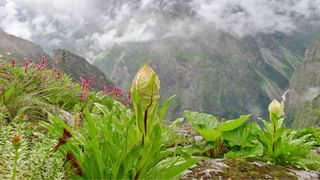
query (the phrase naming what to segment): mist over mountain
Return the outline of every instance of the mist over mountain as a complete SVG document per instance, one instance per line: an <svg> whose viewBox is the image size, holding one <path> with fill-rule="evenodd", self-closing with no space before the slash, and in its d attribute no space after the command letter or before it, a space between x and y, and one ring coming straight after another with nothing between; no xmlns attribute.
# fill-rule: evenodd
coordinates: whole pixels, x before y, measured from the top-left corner
<svg viewBox="0 0 320 180"><path fill-rule="evenodd" d="M50 1L35 0L31 3L27 0L5 0L0 2L0 26L5 31L40 44L47 51L51 53L53 49L64 48L83 56L111 78L114 83L124 88L128 88L134 75L140 64L148 62L158 71L162 84L162 97L167 97L173 94L178 94L170 111L170 118L180 116L183 109L192 109L216 114L223 117L232 118L241 114L250 113L256 115L266 115L267 105L271 99L280 97L283 92L288 88L291 77L295 70L303 61L304 51L312 42L320 37L320 1L316 0L238 0L129 0L88 0Z"/></svg>
<svg viewBox="0 0 320 180"><path fill-rule="evenodd" d="M79 0L57 1L51 0L47 1L37 0L30 1L26 0L2 0L0 4L0 26L7 32L32 41L38 43L47 50L52 50L58 48L68 48L94 61L96 56L106 49L118 44L130 42L147 42L174 37L192 36L206 30L214 30L218 29L227 32L236 37L250 36L261 33L270 33L281 32L286 33L304 31L305 24L319 24L320 10L320 1L314 0L285 0L281 1L275 0L242 0L238 1L230 0L130 0Z"/></svg>

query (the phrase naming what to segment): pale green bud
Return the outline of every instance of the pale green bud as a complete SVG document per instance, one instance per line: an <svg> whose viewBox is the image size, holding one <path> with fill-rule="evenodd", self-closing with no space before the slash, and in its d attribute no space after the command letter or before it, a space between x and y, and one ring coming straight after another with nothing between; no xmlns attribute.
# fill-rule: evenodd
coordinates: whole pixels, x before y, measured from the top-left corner
<svg viewBox="0 0 320 180"><path fill-rule="evenodd" d="M160 97L160 81L157 75L150 65L148 64L144 64L138 71L133 80L131 90L136 90L139 95L141 99L141 105L143 110L150 107L154 104L158 102Z"/></svg>
<svg viewBox="0 0 320 180"><path fill-rule="evenodd" d="M284 105L275 99L269 104L269 105L268 109L270 113L274 114L278 117L280 117L284 115Z"/></svg>

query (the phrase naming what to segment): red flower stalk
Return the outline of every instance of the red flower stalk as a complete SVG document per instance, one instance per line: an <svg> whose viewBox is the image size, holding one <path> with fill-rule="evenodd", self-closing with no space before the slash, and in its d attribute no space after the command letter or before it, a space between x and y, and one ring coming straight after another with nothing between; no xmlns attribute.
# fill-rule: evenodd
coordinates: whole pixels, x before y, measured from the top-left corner
<svg viewBox="0 0 320 180"><path fill-rule="evenodd" d="M88 82L88 88L91 88L93 84L93 76L90 76Z"/></svg>
<svg viewBox="0 0 320 180"><path fill-rule="evenodd" d="M131 92L129 90L128 95L128 99L131 100Z"/></svg>
<svg viewBox="0 0 320 180"><path fill-rule="evenodd" d="M61 137L60 136L58 144L49 152L56 152L59 148L60 146L66 144L67 142L67 140L65 138Z"/></svg>
<svg viewBox="0 0 320 180"><path fill-rule="evenodd" d="M59 138L59 142L58 143L50 152L56 152L60 146L66 144L68 139L71 137L72 137L71 131L70 133L66 128L64 128L64 132L62 136L62 137Z"/></svg>
<svg viewBox="0 0 320 180"><path fill-rule="evenodd" d="M12 67L15 67L16 65L16 60L14 59L12 59Z"/></svg>
<svg viewBox="0 0 320 180"><path fill-rule="evenodd" d="M70 131L68 131L65 127L64 130L63 136L64 138L68 138L72 137L72 135Z"/></svg>
<svg viewBox="0 0 320 180"><path fill-rule="evenodd" d="M25 59L24 62L24 72L27 73L29 64L29 60L27 59Z"/></svg>
<svg viewBox="0 0 320 180"><path fill-rule="evenodd" d="M102 95L105 95L106 96L110 94L110 92L111 92L114 90L107 88L105 85L102 91Z"/></svg>
<svg viewBox="0 0 320 180"><path fill-rule="evenodd" d="M90 80L83 79L85 78L80 77L81 86L82 90L81 100L83 100L87 99L88 90L89 90L92 85L93 81L93 77L92 76L88 79Z"/></svg>
<svg viewBox="0 0 320 180"><path fill-rule="evenodd" d="M52 66L52 77L55 77L55 68L56 67Z"/></svg>
<svg viewBox="0 0 320 180"><path fill-rule="evenodd" d="M124 101L124 104L127 108L129 104L129 99L126 98Z"/></svg>
<svg viewBox="0 0 320 180"><path fill-rule="evenodd" d="M118 97L119 95L119 90L120 92L119 88L115 87L113 90L114 94L114 96Z"/></svg>
<svg viewBox="0 0 320 180"><path fill-rule="evenodd" d="M57 69L57 79L61 79L61 76L60 69Z"/></svg>
<svg viewBox="0 0 320 180"><path fill-rule="evenodd" d="M68 151L66 155L66 159L63 165L64 167L65 165L68 161L71 161L71 166L64 172L66 173L73 169L77 170L76 171L72 176L69 177L76 176L83 176L83 172L82 172L80 164L76 159L72 153L71 151Z"/></svg>
<svg viewBox="0 0 320 180"><path fill-rule="evenodd" d="M38 67L39 70L41 70L45 69L46 61L46 60L45 56L43 56L41 62L41 63Z"/></svg>

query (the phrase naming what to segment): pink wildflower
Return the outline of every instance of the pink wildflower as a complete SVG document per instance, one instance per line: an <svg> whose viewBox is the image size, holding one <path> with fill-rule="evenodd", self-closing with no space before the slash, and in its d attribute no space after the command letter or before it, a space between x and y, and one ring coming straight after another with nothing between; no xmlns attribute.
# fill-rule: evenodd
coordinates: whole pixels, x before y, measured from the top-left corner
<svg viewBox="0 0 320 180"><path fill-rule="evenodd" d="M41 70L45 69L46 61L46 60L45 56L43 56L41 62L41 63L38 67L39 70Z"/></svg>
<svg viewBox="0 0 320 180"><path fill-rule="evenodd" d="M57 79L61 79L61 76L60 69L57 69Z"/></svg>
<svg viewBox="0 0 320 180"><path fill-rule="evenodd" d="M55 67L56 66L52 65L52 77L55 77Z"/></svg>
<svg viewBox="0 0 320 180"><path fill-rule="evenodd" d="M115 87L114 86L113 93L114 91L114 96L118 97L119 95L119 90L120 92L119 88Z"/></svg>
<svg viewBox="0 0 320 180"><path fill-rule="evenodd" d="M88 82L88 88L91 88L93 84L93 76L90 76Z"/></svg>
<svg viewBox="0 0 320 180"><path fill-rule="evenodd" d="M127 97L124 101L124 104L127 108L129 104L129 99Z"/></svg>
<svg viewBox="0 0 320 180"><path fill-rule="evenodd" d="M15 67L16 65L16 60L14 59L12 59L12 67Z"/></svg>
<svg viewBox="0 0 320 180"><path fill-rule="evenodd" d="M80 78L82 91L81 100L85 100L87 99L87 95L89 88L90 79L88 80L85 79L81 77Z"/></svg>
<svg viewBox="0 0 320 180"><path fill-rule="evenodd" d="M27 73L29 64L29 60L27 59L25 59L24 62L24 72Z"/></svg>

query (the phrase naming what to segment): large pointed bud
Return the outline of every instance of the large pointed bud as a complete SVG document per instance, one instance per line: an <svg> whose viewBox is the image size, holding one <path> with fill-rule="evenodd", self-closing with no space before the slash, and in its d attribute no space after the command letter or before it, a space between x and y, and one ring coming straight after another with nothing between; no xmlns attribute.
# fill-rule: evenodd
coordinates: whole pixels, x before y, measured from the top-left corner
<svg viewBox="0 0 320 180"><path fill-rule="evenodd" d="M268 109L270 113L274 114L278 117L280 117L284 115L284 105L275 99L269 104L269 105Z"/></svg>
<svg viewBox="0 0 320 180"><path fill-rule="evenodd" d="M157 75L150 65L148 64L144 64L138 71L133 81L132 85L131 90L135 90L139 95L141 99L141 105L143 110L144 110L151 106L155 103L159 101L160 95L160 81Z"/></svg>

